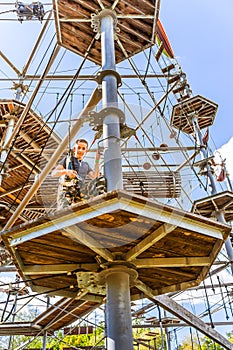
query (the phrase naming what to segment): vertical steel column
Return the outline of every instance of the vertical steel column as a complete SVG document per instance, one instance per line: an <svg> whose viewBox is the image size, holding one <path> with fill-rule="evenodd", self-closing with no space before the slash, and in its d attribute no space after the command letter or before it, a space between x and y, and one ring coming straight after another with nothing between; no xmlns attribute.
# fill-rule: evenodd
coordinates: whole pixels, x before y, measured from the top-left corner
<svg viewBox="0 0 233 350"><path fill-rule="evenodd" d="M102 71L105 73L102 81L102 99L105 112L103 123L104 156L105 172L105 176L107 180L107 187L108 191L119 189L123 189L122 178L121 151L120 146L120 120L118 110L118 103L117 92L118 84L115 72L115 56L114 33L116 22L116 16L113 10L103 10L99 15L101 25ZM130 274L125 267L114 267L106 270L106 294L107 298L106 309L107 339L107 350L133 350L132 323L131 318L130 295Z"/></svg>
<svg viewBox="0 0 233 350"><path fill-rule="evenodd" d="M44 331L43 335L43 339L42 350L46 350L47 338L48 332L46 331ZM46 307L47 305L46 309L48 309L50 305L50 298L51 297L47 296L47 303Z"/></svg>
<svg viewBox="0 0 233 350"><path fill-rule="evenodd" d="M230 238L229 236L225 242L225 246L229 260L231 261L231 270L233 276L233 252L232 243ZM224 218L224 214L221 210L217 212L216 213L216 217L219 222L226 224L225 217Z"/></svg>
<svg viewBox="0 0 233 350"><path fill-rule="evenodd" d="M22 90L22 78L19 77L19 82L18 86L16 90L15 98L16 100L20 100L21 95L23 91Z"/></svg>
<svg viewBox="0 0 233 350"><path fill-rule="evenodd" d="M210 181L211 191L212 195L217 193L217 191L215 183L214 178L209 165L207 163L207 175ZM231 240L229 236L225 242L225 246L229 260L233 262L233 250ZM198 139L199 145L201 145L202 141L202 137L198 124L197 118L196 117L191 121L193 121L193 125L194 127L195 133ZM216 213L216 217L219 222L226 224L225 218L223 212L220 211ZM201 149L201 153L204 159L207 157L207 153L205 149ZM233 263L231 263L231 271L233 275Z"/></svg>
<svg viewBox="0 0 233 350"><path fill-rule="evenodd" d="M119 116L111 110L111 107L118 108L117 89L117 80L116 75L110 73L115 70L115 56L114 33L114 12L107 10L103 10L100 16L101 24L101 37L102 71L109 71L104 77L102 81L102 92L103 108L109 108L109 113L107 113L103 120L104 159L105 175L107 182L107 190L109 191L123 188L122 179L121 151L120 146L120 127Z"/></svg>
<svg viewBox="0 0 233 350"><path fill-rule="evenodd" d="M111 269L111 271L107 271L106 280L106 289L107 295L106 312L107 334L107 350L133 350L132 323L131 318L130 295L130 288L129 283L130 275L123 268L121 272L118 267L114 273L114 268Z"/></svg>
<svg viewBox="0 0 233 350"><path fill-rule="evenodd" d="M207 172L207 176L210 181L211 191L211 193L212 195L217 193L217 191L215 183L214 177L211 171L210 166L208 163L206 166ZM200 146L202 145L202 137L198 124L198 120L196 116L192 118L193 125L194 127L195 134L197 138L197 140ZM205 149L201 148L201 154L203 157L204 160L207 157L207 153Z"/></svg>

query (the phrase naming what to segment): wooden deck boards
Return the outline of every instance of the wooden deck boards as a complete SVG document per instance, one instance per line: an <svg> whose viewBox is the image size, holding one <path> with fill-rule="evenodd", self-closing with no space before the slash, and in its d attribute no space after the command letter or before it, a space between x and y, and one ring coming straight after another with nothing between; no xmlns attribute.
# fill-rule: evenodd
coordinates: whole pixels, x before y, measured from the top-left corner
<svg viewBox="0 0 233 350"><path fill-rule="evenodd" d="M58 43L68 49L82 56L86 54L91 43L93 42L88 54L88 59L98 64L101 64L101 46L100 41L95 37L96 35L91 25L91 18L102 10L97 0L88 1L76 0L63 0L58 2L53 0L53 5L54 9ZM120 0L116 4L114 10L117 17L117 28L120 30L116 34L118 40L123 44L125 50L125 54L116 41L115 49L116 64L125 59L134 55L155 44L156 24L159 12L159 4L155 0L151 1L145 1L134 0L128 1L124 0ZM105 9L111 9L115 1L102 0L102 4ZM140 19L135 17L140 15Z"/></svg>
<svg viewBox="0 0 233 350"><path fill-rule="evenodd" d="M122 191L114 191L85 202L80 203L70 208L11 229L5 232L2 237L13 257L24 279L31 278L30 287L36 291L50 291L56 295L76 297L80 291L76 273L99 273L108 262L126 265L131 264L138 274L138 279L147 285L156 294L178 288L187 288L199 283L206 274L230 231L230 227L194 214L187 213L140 196L135 195ZM133 285L131 291L133 298L141 292ZM96 298L95 293L88 292L86 298Z"/></svg>
<svg viewBox="0 0 233 350"><path fill-rule="evenodd" d="M211 126L214 122L218 107L218 105L212 101L200 95L196 95L181 102L174 106L171 118L171 125L176 128L186 133L190 134L194 132L194 127L191 119L195 116L197 119L199 128L202 129Z"/></svg>
<svg viewBox="0 0 233 350"><path fill-rule="evenodd" d="M233 193L229 191L223 191L225 192L218 193L214 195L203 198L195 201L192 208L192 212L194 212L204 216L208 218L215 217L216 211L222 211L224 217L226 222L229 222L233 220Z"/></svg>

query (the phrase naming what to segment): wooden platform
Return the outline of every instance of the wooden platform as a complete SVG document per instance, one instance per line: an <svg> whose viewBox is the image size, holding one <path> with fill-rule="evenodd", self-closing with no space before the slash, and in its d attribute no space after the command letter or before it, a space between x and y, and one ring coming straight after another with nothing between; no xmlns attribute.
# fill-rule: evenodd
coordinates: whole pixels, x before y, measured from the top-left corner
<svg viewBox="0 0 233 350"><path fill-rule="evenodd" d="M233 193L229 191L225 191L217 194L196 200L193 204L192 208L192 212L202 215L208 218L211 218L216 217L216 212L221 210L223 214L226 222L231 222L233 219Z"/></svg>
<svg viewBox="0 0 233 350"><path fill-rule="evenodd" d="M79 300L63 298L50 307L33 320L33 325L36 329L36 327L43 329L46 329L50 334L71 324L75 322L78 318L82 318L84 317L99 306L99 303L85 300Z"/></svg>
<svg viewBox="0 0 233 350"><path fill-rule="evenodd" d="M159 2L152 0L100 0L60 0L62 1L53 0L53 5L58 43L65 48L74 52L81 56L85 56L91 44L87 58L101 66L101 46L99 38L97 38L92 26L92 20L96 14L105 9L113 9L117 17L117 25L118 31L116 32L115 49L116 63L122 62L121 61L138 53L155 44L156 25L159 13Z"/></svg>
<svg viewBox="0 0 233 350"><path fill-rule="evenodd" d="M100 303L83 300L79 300L63 298L43 312L40 315L30 322L6 322L0 325L0 336L19 335L25 335L30 336L43 335L43 332L46 331L51 335L56 331L65 327L73 323L79 318L85 317L89 313L99 306Z"/></svg>
<svg viewBox="0 0 233 350"><path fill-rule="evenodd" d="M133 299L141 298L142 293L149 291L155 295L185 289L199 284L205 277L231 230L229 226L153 201L142 196L133 195L124 191L114 191L95 198L94 200L79 203L73 207L19 226L2 233L1 237L12 255L22 277L27 280L32 279L29 284L33 291L91 301L99 303L105 298L105 286L98 283L99 276L110 266L118 265L129 266L134 270L138 277L131 286L131 295ZM89 285L85 288L80 281L90 280Z"/></svg>
<svg viewBox="0 0 233 350"><path fill-rule="evenodd" d="M34 327L33 323L31 322L25 322L19 321L21 322L5 322L0 324L0 336L12 336L19 335L32 336L36 336L39 332L40 334L41 329L37 327Z"/></svg>
<svg viewBox="0 0 233 350"><path fill-rule="evenodd" d="M0 224L4 226L18 205L25 196L29 189L36 174L40 173L50 157L46 150L55 150L61 142L60 138L45 124L41 117L31 110L29 110L20 128L17 136L10 149L6 163L6 174L0 186L0 205L1 215ZM0 102L0 135L2 139L10 118L14 118L16 124L25 109L25 104L15 100L10 100L2 99ZM18 219L16 224L33 219L38 217L38 212L26 208ZM38 204L34 196L30 204L36 206ZM42 206L39 216L45 213Z"/></svg>
<svg viewBox="0 0 233 350"><path fill-rule="evenodd" d="M188 134L193 133L194 131L193 123L192 122L193 116L197 117L198 121L198 125L200 129L202 129L212 125L214 121L217 112L218 106L217 104L202 96L198 95L192 97L181 102L175 105L173 108L171 119L171 125L176 128Z"/></svg>

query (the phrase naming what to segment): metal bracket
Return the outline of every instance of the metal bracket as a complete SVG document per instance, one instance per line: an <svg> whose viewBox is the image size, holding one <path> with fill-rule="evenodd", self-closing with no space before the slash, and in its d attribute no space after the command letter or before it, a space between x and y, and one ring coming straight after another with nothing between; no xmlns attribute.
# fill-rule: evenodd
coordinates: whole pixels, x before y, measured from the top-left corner
<svg viewBox="0 0 233 350"><path fill-rule="evenodd" d="M130 281L130 285L133 286L135 283L138 277L138 275L137 271L132 268L123 265L119 262L116 266L108 268L98 273L94 272L83 272L81 271L76 273L77 278L78 286L82 291L86 291L90 293L101 295L105 295L106 293L106 289L105 285L106 279L109 274L120 272L125 272L129 274Z"/></svg>
<svg viewBox="0 0 233 350"><path fill-rule="evenodd" d="M119 123L124 123L125 119L125 115L123 111L120 109L116 107L106 107L99 112L91 111L89 114L92 120L90 123L90 126L98 126L103 124L103 121L105 117L111 114L116 114L119 118Z"/></svg>
<svg viewBox="0 0 233 350"><path fill-rule="evenodd" d="M94 29L92 30L98 34L98 37L100 37L101 31L101 19L106 16L110 16L112 17L114 21L113 22L114 30L117 32L119 32L119 28L117 28L117 17L116 12L110 9L104 9L101 11L96 13L92 13L91 16L91 27Z"/></svg>
<svg viewBox="0 0 233 350"><path fill-rule="evenodd" d="M91 293L102 295L105 295L106 293L105 285L101 285L99 282L99 275L98 273L90 272L77 272L76 274L78 283L78 287L83 290L85 290Z"/></svg>

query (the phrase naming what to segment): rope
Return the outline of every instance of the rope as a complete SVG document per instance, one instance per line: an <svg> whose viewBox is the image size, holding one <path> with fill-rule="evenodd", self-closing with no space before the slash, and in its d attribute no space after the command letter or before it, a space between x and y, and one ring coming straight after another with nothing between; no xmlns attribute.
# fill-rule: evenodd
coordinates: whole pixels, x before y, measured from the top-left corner
<svg viewBox="0 0 233 350"><path fill-rule="evenodd" d="M212 318L212 316L210 310L211 310L210 307L208 296L205 284L205 281L203 281L204 289L206 298L207 306L207 310L209 317L212 329L213 327L214 329L214 324Z"/></svg>
<svg viewBox="0 0 233 350"><path fill-rule="evenodd" d="M19 133L23 126L23 124L26 118L26 114L23 120L22 119L21 125L19 129L17 134L11 144L9 148L8 154L4 162L1 164L0 171L3 169L8 159L8 157L14 146L18 135L19 135ZM55 45L53 50L50 56L50 60L52 58L54 53L56 49L56 45ZM26 181L25 185L27 183ZM15 203L14 201L13 205Z"/></svg>
<svg viewBox="0 0 233 350"><path fill-rule="evenodd" d="M164 349L165 347L165 342L164 335L163 331L162 322L161 310L159 305L157 305L158 314L159 322L161 337L161 348Z"/></svg>
<svg viewBox="0 0 233 350"><path fill-rule="evenodd" d="M232 301L231 303L230 293L227 286L225 285L224 284L225 287L228 299L229 306L230 308L231 314L233 317Z"/></svg>
<svg viewBox="0 0 233 350"><path fill-rule="evenodd" d="M224 295L223 294L222 287L219 276L217 274L217 278L219 285L221 295L224 309L225 311L227 321L229 318L229 317L226 306L225 301Z"/></svg>
<svg viewBox="0 0 233 350"><path fill-rule="evenodd" d="M52 80L52 77L51 80L49 80L45 87L44 91L43 92L38 100L37 105L36 103L35 108L36 110L38 106L45 94L45 93L47 90ZM54 76L57 71L61 63L65 56L66 52L64 51L62 55L53 72L53 74ZM59 96L59 93L57 93L55 94ZM36 75L37 74L34 74L34 78ZM38 66L37 70L38 72L38 68L39 68ZM33 79L32 80L33 82Z"/></svg>
<svg viewBox="0 0 233 350"><path fill-rule="evenodd" d="M192 329L190 326L189 330L190 332L190 336L191 342L192 350L194 350L194 345L193 338Z"/></svg>
<svg viewBox="0 0 233 350"><path fill-rule="evenodd" d="M212 277L210 273L208 273L208 277L210 278L211 286L212 286L212 290L214 293L215 295L215 290L213 282Z"/></svg>
<svg viewBox="0 0 233 350"><path fill-rule="evenodd" d="M58 104L54 107L50 114L50 116L46 119L50 119L50 118L61 102L65 96L66 94L67 96L63 103L62 109L61 109L57 118L58 120L64 108L69 97L69 95L72 90L78 76L81 70L83 65L85 62L86 58L84 58L79 68L71 81L68 85L66 89L60 99ZM34 169L37 164L37 162L35 162L33 167L28 176L25 182L22 186L16 197L11 205L12 206L8 209L10 210L15 203L22 191L25 185L27 184L30 177ZM43 152L46 145L46 143L45 143L38 155L37 159L39 160ZM55 122L48 135L47 140L48 140L52 133L56 125L56 119ZM14 143L13 141L13 145L11 145L10 150L11 151L13 147ZM29 146L27 145L26 147L25 145L25 149ZM35 135L35 139L37 136L38 135ZM45 122L45 126L46 126L46 120ZM15 139L14 141L16 141L16 137ZM30 144L33 140L29 143ZM10 153L11 152L7 153L10 154ZM40 128L43 128L44 126L43 127Z"/></svg>

